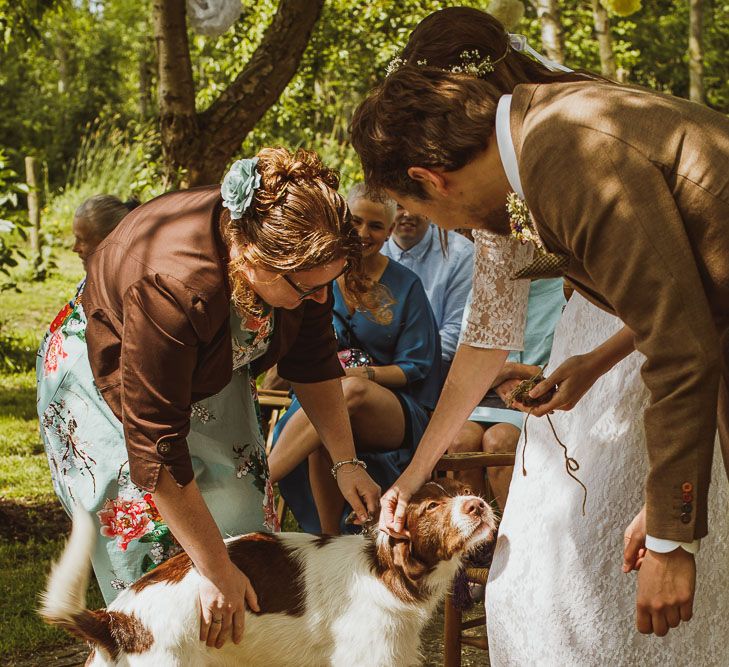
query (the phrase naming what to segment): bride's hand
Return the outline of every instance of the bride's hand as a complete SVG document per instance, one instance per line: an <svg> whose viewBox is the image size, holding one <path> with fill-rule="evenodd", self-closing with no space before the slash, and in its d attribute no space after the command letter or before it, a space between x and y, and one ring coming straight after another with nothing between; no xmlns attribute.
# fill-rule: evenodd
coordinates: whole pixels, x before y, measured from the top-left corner
<svg viewBox="0 0 729 667"><path fill-rule="evenodd" d="M556 387L554 396L548 402L532 408L532 415L539 417L556 410L571 410L596 381L602 373L594 357L590 353L571 357L565 361L543 381L535 386L530 393L531 398L537 398L544 394L552 388Z"/></svg>
<svg viewBox="0 0 729 667"><path fill-rule="evenodd" d="M409 500L428 479L420 475L408 468L382 497L381 502L381 510L379 522L379 529L392 537L403 539L410 538L406 525L406 511Z"/></svg>

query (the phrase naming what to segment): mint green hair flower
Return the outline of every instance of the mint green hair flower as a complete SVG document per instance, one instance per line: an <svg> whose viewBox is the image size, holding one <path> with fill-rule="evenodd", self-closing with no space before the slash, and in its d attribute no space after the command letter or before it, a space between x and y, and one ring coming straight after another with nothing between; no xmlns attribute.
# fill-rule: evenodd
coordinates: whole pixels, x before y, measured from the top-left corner
<svg viewBox="0 0 729 667"><path fill-rule="evenodd" d="M258 157L236 161L224 177L221 189L221 195L223 199L223 206L229 210L231 218L235 220L242 218L246 210L250 207L256 189L260 188L261 177L256 168Z"/></svg>

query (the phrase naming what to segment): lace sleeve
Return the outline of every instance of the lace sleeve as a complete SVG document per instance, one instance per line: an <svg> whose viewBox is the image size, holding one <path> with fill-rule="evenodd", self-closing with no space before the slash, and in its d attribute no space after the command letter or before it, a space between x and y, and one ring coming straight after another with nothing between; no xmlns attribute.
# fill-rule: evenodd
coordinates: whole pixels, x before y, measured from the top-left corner
<svg viewBox="0 0 729 667"><path fill-rule="evenodd" d="M530 281L526 279L514 280L510 277L518 270L529 263L534 250L532 244L523 244L512 237L499 235L483 230L477 230L473 233L475 244L474 266L471 309L459 342L476 347L513 350L522 350Z"/></svg>

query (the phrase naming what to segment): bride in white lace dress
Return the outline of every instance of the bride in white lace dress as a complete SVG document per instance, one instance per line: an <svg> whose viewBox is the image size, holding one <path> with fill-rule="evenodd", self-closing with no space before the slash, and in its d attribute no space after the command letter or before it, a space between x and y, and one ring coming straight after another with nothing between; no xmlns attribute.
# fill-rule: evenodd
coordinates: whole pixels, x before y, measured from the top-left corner
<svg viewBox="0 0 729 667"><path fill-rule="evenodd" d="M729 566L725 557L729 534L729 491L717 449L709 506L710 532L696 558L698 577L693 620L679 626L662 639L640 635L635 628L635 575L621 573L622 532L642 507L646 462L642 417L649 396L638 373L644 357L634 352L600 378L570 412L556 411L551 417L557 434L580 465L577 475L588 489L586 515L582 516L583 489L566 474L563 454L545 418L530 418L527 425L528 443L525 454L526 477L521 472L524 432L517 450L517 460L487 588L486 601L491 665L527 666L670 665L729 666L729 620L722 601L729 592ZM574 293L556 330L549 370L553 370L568 357L593 350L621 328L622 323Z"/></svg>

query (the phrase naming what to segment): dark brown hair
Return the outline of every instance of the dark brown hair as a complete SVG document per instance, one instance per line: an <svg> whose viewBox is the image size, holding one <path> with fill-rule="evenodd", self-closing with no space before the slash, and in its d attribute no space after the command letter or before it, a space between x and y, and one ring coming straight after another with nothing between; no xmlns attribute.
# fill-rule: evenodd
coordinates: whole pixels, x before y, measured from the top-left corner
<svg viewBox="0 0 729 667"><path fill-rule="evenodd" d="M243 251L229 265L233 303L241 313L260 314L261 304L240 266L246 262L280 274L312 269L342 258L346 259L348 266L344 279L347 290L358 307L377 313L380 307L378 295L363 270L360 239L353 226L346 202L338 192L339 178L335 171L325 166L315 152L299 148L294 154L282 147L261 149L257 169L261 177L260 187L256 191L251 205L240 220L232 220L226 208L221 215L221 231L229 247L236 246Z"/></svg>
<svg viewBox="0 0 729 667"><path fill-rule="evenodd" d="M584 80L597 77L586 72L554 72L509 46L509 36L502 24L491 15L473 8L453 7L435 12L427 17L414 29L401 56L403 64L370 93L355 111L350 129L352 142L361 159L367 185L374 189L386 188L423 199L426 195L422 185L408 176L407 169L412 166L441 167L448 171L460 169L485 148L493 131L498 100L502 95L512 93L517 84ZM494 70L479 77L463 72L453 73L450 68L461 64L463 52L476 50L482 60L488 56L494 64Z"/></svg>

